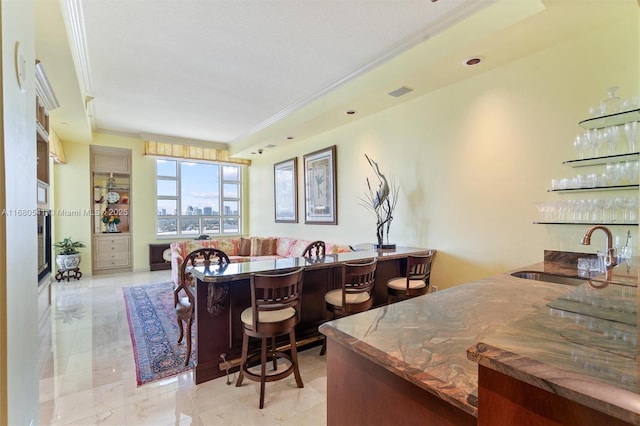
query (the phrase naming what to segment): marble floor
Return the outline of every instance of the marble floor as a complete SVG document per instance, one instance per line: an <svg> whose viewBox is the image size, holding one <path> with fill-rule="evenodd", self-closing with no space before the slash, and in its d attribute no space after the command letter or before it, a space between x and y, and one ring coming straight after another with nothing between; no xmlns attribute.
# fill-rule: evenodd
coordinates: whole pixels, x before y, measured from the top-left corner
<svg viewBox="0 0 640 426"><path fill-rule="evenodd" d="M39 361L40 375L40 425L326 425L326 363L316 347L300 353L300 366L304 389L297 389L293 375L279 382L266 383L265 409L258 409L260 384L246 380L240 388L235 387L236 373L231 377L233 384L227 386L225 377L195 386L190 372L141 386L136 385L135 365L122 288L128 286L170 281L170 271L155 271L85 277L78 281L53 283L51 312L47 322L41 326Z"/></svg>

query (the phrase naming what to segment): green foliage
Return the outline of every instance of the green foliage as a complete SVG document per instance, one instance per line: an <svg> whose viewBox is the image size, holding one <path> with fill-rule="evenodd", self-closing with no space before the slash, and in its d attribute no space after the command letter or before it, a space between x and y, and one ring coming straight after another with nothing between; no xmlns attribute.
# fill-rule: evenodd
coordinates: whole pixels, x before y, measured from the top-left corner
<svg viewBox="0 0 640 426"><path fill-rule="evenodd" d="M57 254L62 255L66 255L77 254L79 253L78 248L83 248L87 246L82 242L76 241L72 241L70 237L67 237L62 240L55 243L52 245L58 249Z"/></svg>

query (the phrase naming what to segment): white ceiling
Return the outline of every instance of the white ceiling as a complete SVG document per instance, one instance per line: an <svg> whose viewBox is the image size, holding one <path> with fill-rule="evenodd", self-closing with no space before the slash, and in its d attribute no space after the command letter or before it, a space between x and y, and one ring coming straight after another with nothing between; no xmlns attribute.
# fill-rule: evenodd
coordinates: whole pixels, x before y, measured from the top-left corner
<svg viewBox="0 0 640 426"><path fill-rule="evenodd" d="M633 0L274 0L156 0L152 1L36 0L36 50L62 107L51 112L52 125L63 140L90 142L91 130L161 140L185 140L224 144L238 156L250 157L258 148L288 143L286 137L303 138L367 115L557 43L577 32L617 19L638 4ZM460 65L465 57L477 54L488 57L486 62L474 70ZM402 98L393 98L386 93L405 85L415 90ZM347 109L357 109L357 116L344 116Z"/></svg>

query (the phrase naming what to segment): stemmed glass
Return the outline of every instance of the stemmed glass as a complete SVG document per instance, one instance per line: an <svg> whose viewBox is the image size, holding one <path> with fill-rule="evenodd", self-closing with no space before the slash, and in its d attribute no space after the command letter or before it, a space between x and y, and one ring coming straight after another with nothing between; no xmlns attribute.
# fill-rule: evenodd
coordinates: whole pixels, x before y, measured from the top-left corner
<svg viewBox="0 0 640 426"><path fill-rule="evenodd" d="M589 145L591 149L591 157L597 157L600 147L602 143L602 134L596 129L589 129L585 134Z"/></svg>
<svg viewBox="0 0 640 426"><path fill-rule="evenodd" d="M619 134L619 130L617 126L612 126L604 129L603 134L606 141L609 146L610 156L615 154L616 145Z"/></svg>
<svg viewBox="0 0 640 426"><path fill-rule="evenodd" d="M612 185L618 185L622 177L622 168L619 163L608 163L606 166L606 172L609 184Z"/></svg>
<svg viewBox="0 0 640 426"><path fill-rule="evenodd" d="M576 150L578 154L578 158L580 159L584 159L586 150L589 148L589 141L586 136L587 135L577 135L574 141L574 147Z"/></svg>
<svg viewBox="0 0 640 426"><path fill-rule="evenodd" d="M625 123L624 128L625 132L629 145L629 152L633 153L637 152L638 130L638 121L633 121L635 122Z"/></svg>
<svg viewBox="0 0 640 426"><path fill-rule="evenodd" d="M602 222L606 224L606 212L611 210L610 209L612 208L613 204L613 198L609 197L602 197Z"/></svg>

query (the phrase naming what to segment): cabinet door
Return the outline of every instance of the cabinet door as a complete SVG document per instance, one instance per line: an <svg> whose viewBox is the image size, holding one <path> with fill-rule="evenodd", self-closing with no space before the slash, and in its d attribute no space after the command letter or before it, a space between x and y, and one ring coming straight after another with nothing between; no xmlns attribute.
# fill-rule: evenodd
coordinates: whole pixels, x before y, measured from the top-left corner
<svg viewBox="0 0 640 426"><path fill-rule="evenodd" d="M125 156L112 155L100 153L95 153L93 157L92 172L103 172L107 173L111 172L116 173L130 173L130 158Z"/></svg>

